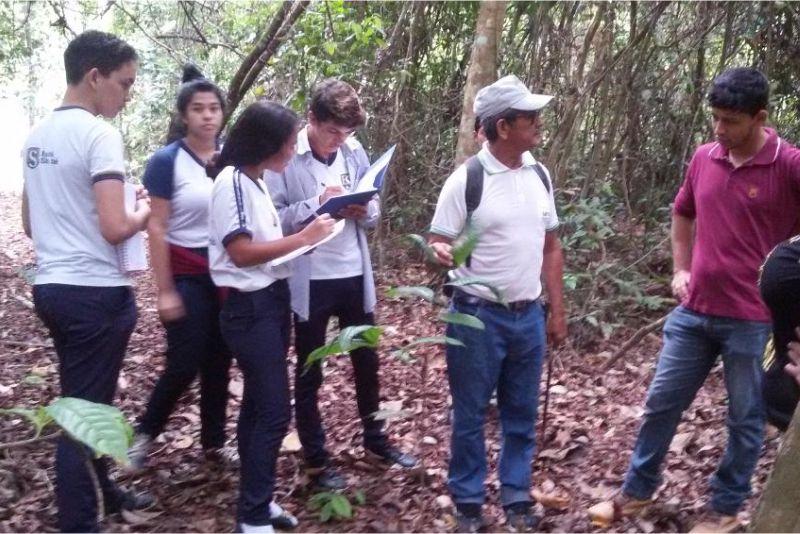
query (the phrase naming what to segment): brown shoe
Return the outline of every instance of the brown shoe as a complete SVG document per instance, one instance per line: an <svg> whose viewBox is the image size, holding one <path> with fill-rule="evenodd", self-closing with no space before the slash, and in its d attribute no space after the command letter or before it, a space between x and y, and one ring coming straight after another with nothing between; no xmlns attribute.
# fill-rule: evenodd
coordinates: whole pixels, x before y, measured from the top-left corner
<svg viewBox="0 0 800 534"><path fill-rule="evenodd" d="M607 527L612 523L626 516L634 515L642 511L653 502L652 499L637 499L627 495L620 491L609 500L601 502L589 508L588 513L590 519L593 525L600 527Z"/></svg>
<svg viewBox="0 0 800 534"><path fill-rule="evenodd" d="M699 516L698 519L690 531L690 534L723 533L729 533L738 530L741 526L737 515L726 515L712 510L708 510Z"/></svg>

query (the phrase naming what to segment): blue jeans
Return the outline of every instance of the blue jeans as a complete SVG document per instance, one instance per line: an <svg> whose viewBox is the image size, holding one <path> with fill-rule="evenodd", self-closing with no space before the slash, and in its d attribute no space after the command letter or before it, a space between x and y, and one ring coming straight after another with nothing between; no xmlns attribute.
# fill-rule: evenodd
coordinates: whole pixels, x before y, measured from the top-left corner
<svg viewBox="0 0 800 534"><path fill-rule="evenodd" d="M664 344L648 394L643 422L634 449L623 489L626 494L639 499L650 498L661 482L660 468L683 412L691 403L720 355L724 365L724 378L729 400L727 424L729 436L726 451L711 482L712 492L711 507L719 513L733 515L738 511L751 492L750 480L756 466L763 440L764 411L761 393L762 376L761 359L770 328L770 324L698 314L679 305L669 316L664 328Z"/></svg>
<svg viewBox="0 0 800 534"><path fill-rule="evenodd" d="M446 351L448 376L453 405L453 417L448 484L455 503L483 503L485 499L484 482L488 471L484 437L484 425L486 413L492 393L496 388L502 433L502 445L499 464L499 477L501 484L501 505L530 501L531 465L535 450L535 426L542 364L546 348L543 308L537 300L522 311L512 311L493 304L467 304L455 298L451 310L476 316L485 323L485 331L450 323L446 334L463 342L465 347L448 345Z"/></svg>
<svg viewBox="0 0 800 534"><path fill-rule="evenodd" d="M220 314L220 324L223 337L233 353L243 374L243 397L237 426L238 448L241 462L240 477L240 489L237 520L248 525L270 525L269 504L273 496L279 450L289 426L291 415L287 360L290 331L290 297L286 280L278 280L266 288L251 292L231 291Z"/></svg>
<svg viewBox="0 0 800 534"><path fill-rule="evenodd" d="M182 298L186 316L179 320L165 324L167 341L166 368L159 378L151 395L145 412L139 420L138 431L155 438L162 432L178 400L199 373L200 379L201 446L205 449L219 448L225 444L225 427L231 357L220 332L219 317L220 309L217 290L209 275L183 275L175 277L175 288Z"/></svg>
<svg viewBox="0 0 800 534"><path fill-rule="evenodd" d="M33 296L36 312L50 332L58 358L61 396L79 398L93 402L112 405L118 378L128 342L136 324L137 316L133 292L129 286L109 287L96 287L59 284L43 284L33 286ZM106 509L119 507L120 491L108 476L108 467L106 458L96 459L86 447L64 435L59 439L56 454L56 501L58 508L58 527L63 532L98 532L96 497L89 466L94 468L103 493Z"/></svg>

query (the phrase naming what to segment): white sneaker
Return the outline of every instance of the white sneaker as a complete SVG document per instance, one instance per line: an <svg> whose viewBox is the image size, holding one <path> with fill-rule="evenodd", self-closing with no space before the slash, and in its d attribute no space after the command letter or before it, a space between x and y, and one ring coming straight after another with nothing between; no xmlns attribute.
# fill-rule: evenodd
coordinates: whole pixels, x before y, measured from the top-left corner
<svg viewBox="0 0 800 534"><path fill-rule="evenodd" d="M273 500L269 505L269 510L271 522L274 527L283 530L293 530L299 523L295 516L285 510Z"/></svg>
<svg viewBox="0 0 800 534"><path fill-rule="evenodd" d="M138 433L134 435L133 443L129 449L127 454L132 470L136 471L141 470L146 466L147 459L153 440L149 435L142 433Z"/></svg>
<svg viewBox="0 0 800 534"><path fill-rule="evenodd" d="M249 525L245 523L240 523L238 530L244 534L271 534L275 532L271 524L263 525Z"/></svg>

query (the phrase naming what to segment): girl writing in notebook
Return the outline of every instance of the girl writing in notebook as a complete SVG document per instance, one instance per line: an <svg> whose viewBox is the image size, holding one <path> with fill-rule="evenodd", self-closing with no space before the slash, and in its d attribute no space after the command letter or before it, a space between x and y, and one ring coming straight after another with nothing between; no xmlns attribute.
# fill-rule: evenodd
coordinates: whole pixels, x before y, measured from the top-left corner
<svg viewBox="0 0 800 534"><path fill-rule="evenodd" d="M290 298L287 278L290 273L288 265L271 266L270 261L301 247L317 243L333 231L334 220L327 215L320 216L297 233L284 238L278 216L262 176L265 170L281 173L295 153L299 118L290 110L273 102L257 102L247 107L233 127L217 161L217 166L222 169L214 183L211 202L209 248L210 271L214 283L229 290L220 317L222 335L235 356L244 378L244 390L238 425L238 445L241 462L241 476L237 520L240 532L273 532L270 505L274 488L277 457L291 417L287 371L287 356L290 328Z"/></svg>

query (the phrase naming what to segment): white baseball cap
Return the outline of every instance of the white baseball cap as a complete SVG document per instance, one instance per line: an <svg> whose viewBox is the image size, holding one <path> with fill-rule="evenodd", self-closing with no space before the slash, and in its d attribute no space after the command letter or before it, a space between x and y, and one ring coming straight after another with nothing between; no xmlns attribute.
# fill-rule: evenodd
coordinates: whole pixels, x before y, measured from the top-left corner
<svg viewBox="0 0 800 534"><path fill-rule="evenodd" d="M473 110L477 117L490 117L508 109L527 111L535 111L541 109L551 101L554 96L532 93L515 75L508 75L501 78L492 84L479 90L474 101Z"/></svg>

